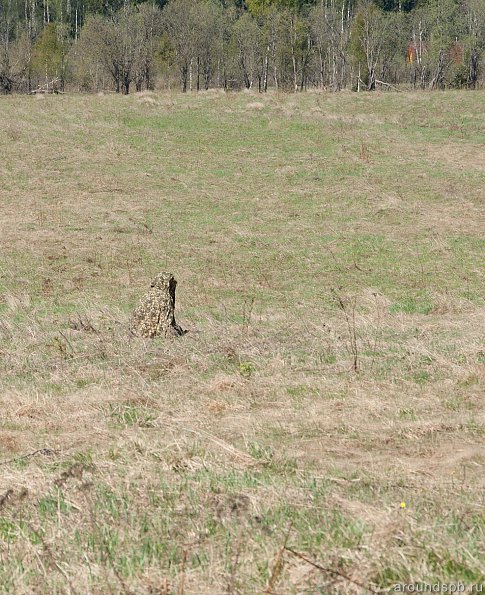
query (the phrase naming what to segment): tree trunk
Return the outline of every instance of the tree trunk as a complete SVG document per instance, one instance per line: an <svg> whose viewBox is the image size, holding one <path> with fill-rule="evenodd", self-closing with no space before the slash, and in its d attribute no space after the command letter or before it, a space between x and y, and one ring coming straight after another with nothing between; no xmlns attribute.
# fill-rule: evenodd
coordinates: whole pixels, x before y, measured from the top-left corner
<svg viewBox="0 0 485 595"><path fill-rule="evenodd" d="M270 49L269 44L266 49L265 58L264 57L263 78L263 91L267 93L268 84L268 80L269 58L269 53Z"/></svg>
<svg viewBox="0 0 485 595"><path fill-rule="evenodd" d="M374 68L372 67L369 72L368 79L367 87L367 91L371 91L375 90L375 78L376 80Z"/></svg>
<svg viewBox="0 0 485 595"><path fill-rule="evenodd" d="M429 85L431 89L439 88L443 87L443 77L445 65L445 54L444 50L440 50L439 54L438 61L435 73Z"/></svg>
<svg viewBox="0 0 485 595"><path fill-rule="evenodd" d="M154 86L151 77L151 71L150 64L148 60L145 61L144 70L144 75L145 86L147 90L153 90Z"/></svg>
<svg viewBox="0 0 485 595"><path fill-rule="evenodd" d="M273 34L272 41L271 52L272 50L273 72L273 78L276 91L277 90L279 89L279 85L278 72L276 60L276 45L275 34Z"/></svg>
<svg viewBox="0 0 485 595"><path fill-rule="evenodd" d="M324 89L324 82L325 78L324 73L324 64L322 48L319 45L318 49L319 67L320 87L322 89Z"/></svg>
<svg viewBox="0 0 485 595"><path fill-rule="evenodd" d="M292 40L291 47L292 64L293 76L293 83L294 91L297 92L298 90L297 69L295 51L294 45Z"/></svg>
<svg viewBox="0 0 485 595"><path fill-rule="evenodd" d="M126 74L123 78L123 84L122 88L124 96L129 94L130 81L131 82L129 77Z"/></svg>
<svg viewBox="0 0 485 595"><path fill-rule="evenodd" d="M252 82L250 78L249 73L246 67L245 59L243 54L241 54L240 57L240 62L243 73L244 82L246 89L250 89L252 85Z"/></svg>
<svg viewBox="0 0 485 595"><path fill-rule="evenodd" d="M204 70L204 89L207 91L209 89L211 76L211 72L210 65L206 63Z"/></svg>
<svg viewBox="0 0 485 595"><path fill-rule="evenodd" d="M479 56L478 51L474 50L470 54L469 75L469 86L474 89L476 89L478 80L479 62Z"/></svg>
<svg viewBox="0 0 485 595"><path fill-rule="evenodd" d="M185 93L187 92L187 85L188 71L188 67L186 63L181 67L181 82L182 92Z"/></svg>

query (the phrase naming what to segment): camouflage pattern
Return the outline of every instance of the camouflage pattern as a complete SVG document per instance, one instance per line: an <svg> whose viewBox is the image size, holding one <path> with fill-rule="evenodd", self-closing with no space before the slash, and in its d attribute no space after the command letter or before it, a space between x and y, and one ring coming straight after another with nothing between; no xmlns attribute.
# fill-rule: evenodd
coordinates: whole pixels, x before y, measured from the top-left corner
<svg viewBox="0 0 485 595"><path fill-rule="evenodd" d="M172 273L162 272L153 279L150 289L140 301L133 312L130 323L130 329L133 334L142 337L152 338L157 336L180 335L185 333L180 326L176 324L174 315L175 307L175 291L177 283Z"/></svg>

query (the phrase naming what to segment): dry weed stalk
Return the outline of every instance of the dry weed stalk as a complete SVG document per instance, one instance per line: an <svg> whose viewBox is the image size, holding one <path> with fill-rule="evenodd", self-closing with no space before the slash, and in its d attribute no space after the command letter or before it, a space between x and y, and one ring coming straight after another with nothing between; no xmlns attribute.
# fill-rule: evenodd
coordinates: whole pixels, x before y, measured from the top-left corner
<svg viewBox="0 0 485 595"><path fill-rule="evenodd" d="M378 301L377 293L373 292L373 296L377 315L376 327L375 325L374 341L370 347L372 353L372 357L370 365L370 370L374 369L374 365L376 360L376 355L377 349L379 342L380 330L381 332L382 318L381 313Z"/></svg>
<svg viewBox="0 0 485 595"><path fill-rule="evenodd" d="M332 287L331 292L338 306L344 315L349 336L349 340L346 346L349 353L352 359L352 371L358 373L360 366L360 357L358 345L356 323L355 317L357 300L356 296L347 301Z"/></svg>
<svg viewBox="0 0 485 595"><path fill-rule="evenodd" d="M48 448L42 448L29 453L0 462L0 465L6 465L26 459L38 455L51 456L55 454L59 454L61 450L57 450Z"/></svg>
<svg viewBox="0 0 485 595"><path fill-rule="evenodd" d="M235 592L236 578L237 570L239 563L239 558L241 549L242 539L242 528L240 527L238 531L236 542L233 562L231 566L231 571L228 584L227 591L228 595L233 595Z"/></svg>
<svg viewBox="0 0 485 595"><path fill-rule="evenodd" d="M107 539L104 535L100 535L103 547L101 548L101 558L104 562L108 562L114 574L120 585L122 592L126 595L132 595L132 592L127 587L123 578L120 574L114 562L113 557L108 546ZM90 523L93 534L100 534L99 527L96 517L94 505L86 490L82 490L86 503ZM114 593L110 583L106 566L104 563L102 566L104 576L105 576L106 585L110 592Z"/></svg>
<svg viewBox="0 0 485 595"><path fill-rule="evenodd" d="M327 567L325 567L313 561L302 554L298 552L291 548L285 546L284 549L292 554L296 557L304 561L320 571L337 576L353 584L358 587L363 589L368 592L375 593L379 592L375 587L367 585L350 577L346 574L341 571L337 570Z"/></svg>
<svg viewBox="0 0 485 595"><path fill-rule="evenodd" d="M169 587L168 579L165 577L163 581L162 594L163 595L169 595L170 592Z"/></svg>
<svg viewBox="0 0 485 595"><path fill-rule="evenodd" d="M53 567L61 574L66 581L69 587L69 593L77 594L77 592L73 585L71 580L69 576L66 572L60 565L57 560L49 544L45 540L42 535L42 531L35 529L31 524L27 523L25 524L31 532L39 541L42 545L44 551L48 560ZM45 572L45 568L41 562L39 557L39 560Z"/></svg>
<svg viewBox="0 0 485 595"><path fill-rule="evenodd" d="M271 595L274 591L274 589L283 571L284 565L284 561L283 556L284 552L287 548L287 544L292 527L291 521L286 532L284 541L282 545L279 549L275 558L272 569L265 591L264 590L265 595Z"/></svg>
<svg viewBox="0 0 485 595"><path fill-rule="evenodd" d="M361 160L367 163L370 163L371 159L370 158L370 153L368 145L363 142L361 142L359 156Z"/></svg>
<svg viewBox="0 0 485 595"><path fill-rule="evenodd" d="M247 335L251 321L253 309L255 301L255 296L250 296L249 298L244 300L243 308L243 312L242 319L243 317L241 334L243 338Z"/></svg>
<svg viewBox="0 0 485 595"><path fill-rule="evenodd" d="M180 571L179 586L178 591L178 595L184 595L185 589L185 566L187 558L188 552L187 548L184 548L182 556Z"/></svg>

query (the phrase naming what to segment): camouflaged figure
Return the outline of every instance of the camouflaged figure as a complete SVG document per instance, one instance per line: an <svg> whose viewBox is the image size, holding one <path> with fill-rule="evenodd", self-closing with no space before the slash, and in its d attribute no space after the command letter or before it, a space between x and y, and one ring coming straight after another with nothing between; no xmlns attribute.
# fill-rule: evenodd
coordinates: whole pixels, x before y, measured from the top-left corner
<svg viewBox="0 0 485 595"><path fill-rule="evenodd" d="M140 301L133 312L130 324L130 329L133 334L143 337L147 337L151 338L162 335L166 336L171 334L176 335L181 335L186 332L180 326L176 324L174 315L175 305L175 291L177 283L172 274L164 272L156 276L151 284L151 288L147 293Z"/></svg>

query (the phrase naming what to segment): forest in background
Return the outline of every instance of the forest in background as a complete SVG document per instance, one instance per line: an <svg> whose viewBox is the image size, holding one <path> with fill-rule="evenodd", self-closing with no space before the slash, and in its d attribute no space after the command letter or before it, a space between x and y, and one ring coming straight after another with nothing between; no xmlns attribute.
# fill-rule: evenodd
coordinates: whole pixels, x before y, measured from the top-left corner
<svg viewBox="0 0 485 595"><path fill-rule="evenodd" d="M126 94L133 90L180 87L182 91L221 88L228 90L253 89L264 92L271 88L289 91L302 91L309 88L366 90L404 88L438 89L447 88L476 88L482 85L485 48L485 1L477 0L323 0L317 3L298 0L179 0L136 2L123 0L0 0L0 93L71 90L88 92L113 91Z"/></svg>

